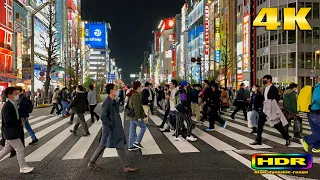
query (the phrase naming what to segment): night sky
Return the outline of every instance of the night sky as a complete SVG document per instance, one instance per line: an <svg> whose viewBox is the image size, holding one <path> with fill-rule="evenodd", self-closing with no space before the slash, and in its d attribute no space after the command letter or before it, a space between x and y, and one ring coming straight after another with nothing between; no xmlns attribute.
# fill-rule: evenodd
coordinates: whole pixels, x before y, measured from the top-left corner
<svg viewBox="0 0 320 180"><path fill-rule="evenodd" d="M152 31L156 29L162 19L169 17L173 17L177 14L181 14L181 9L186 0L110 0L82 0L82 12L83 10L82 18L87 21L90 15L90 21L103 21L111 23L111 31L109 35L109 47L111 50L111 57L116 59L117 66L122 68L123 79L126 84L130 82L129 73L137 73L144 57L144 51L149 51L148 42L153 40Z"/></svg>

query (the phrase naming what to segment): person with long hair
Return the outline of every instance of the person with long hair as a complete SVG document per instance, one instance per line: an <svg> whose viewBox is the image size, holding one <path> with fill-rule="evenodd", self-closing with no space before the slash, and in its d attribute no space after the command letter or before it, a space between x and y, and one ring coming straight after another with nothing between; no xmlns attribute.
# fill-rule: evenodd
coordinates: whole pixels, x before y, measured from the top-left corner
<svg viewBox="0 0 320 180"><path fill-rule="evenodd" d="M251 128L253 129L251 133L257 133L258 122L259 118L259 114L261 114L263 109L263 106L264 98L261 92L260 87L259 85L254 85L252 88L251 104L252 108L252 113L250 119L251 123L253 127Z"/></svg>

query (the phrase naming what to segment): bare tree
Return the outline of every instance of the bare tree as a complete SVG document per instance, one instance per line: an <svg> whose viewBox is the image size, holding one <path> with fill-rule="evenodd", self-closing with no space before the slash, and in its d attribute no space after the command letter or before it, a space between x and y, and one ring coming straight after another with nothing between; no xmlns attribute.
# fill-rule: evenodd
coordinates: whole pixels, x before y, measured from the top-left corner
<svg viewBox="0 0 320 180"><path fill-rule="evenodd" d="M54 30L54 26L55 28L57 24L56 18L56 14L55 12L54 5L49 4L51 5L48 5L48 11L44 13L47 17L48 23L49 21L47 33L48 33L48 39L47 39L41 35L40 36L40 42L41 44L45 49L47 53L47 57L45 57L37 55L41 60L46 61L47 67L45 76L44 89L44 97L48 97L51 78L52 67L59 65L58 59L59 60L58 48L60 44L58 38L58 31Z"/></svg>
<svg viewBox="0 0 320 180"><path fill-rule="evenodd" d="M229 41L229 33L227 29L225 32L225 36L222 41L221 46L221 60L220 65L222 68L224 76L224 84L226 88L228 84L227 77L228 70L231 68L232 64L232 57L230 45L228 41Z"/></svg>
<svg viewBox="0 0 320 180"><path fill-rule="evenodd" d="M81 46L81 36L80 21L78 21L77 32L77 39L76 46L74 54L75 58L74 56L75 62L75 67L74 71L75 69L74 77L75 75L74 80L74 85L78 85L79 83L80 66L80 59L82 58L81 55L79 55L80 50Z"/></svg>

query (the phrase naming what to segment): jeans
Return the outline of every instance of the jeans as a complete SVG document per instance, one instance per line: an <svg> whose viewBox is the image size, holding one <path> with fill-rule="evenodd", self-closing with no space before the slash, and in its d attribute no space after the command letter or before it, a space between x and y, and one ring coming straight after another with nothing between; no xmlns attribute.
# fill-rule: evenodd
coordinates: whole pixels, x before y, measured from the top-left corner
<svg viewBox="0 0 320 180"><path fill-rule="evenodd" d="M168 125L166 129L169 130L170 130L170 125L171 124L174 128L175 131L176 125L176 118L175 113L177 112L173 111L170 110L169 113L169 122L171 123L169 124Z"/></svg>
<svg viewBox="0 0 320 180"><path fill-rule="evenodd" d="M252 113L250 118L252 126L254 127L258 127L259 113L258 111L254 110L252 110Z"/></svg>
<svg viewBox="0 0 320 180"><path fill-rule="evenodd" d="M146 126L143 120L139 121L135 120L130 120L129 138L128 147L131 148L133 147L134 142L141 143L142 140L146 130ZM140 128L140 130L137 137L136 136L136 140L134 140L136 135L136 127L139 126Z"/></svg>
<svg viewBox="0 0 320 180"><path fill-rule="evenodd" d="M94 122L94 115L98 121L99 117L100 118L94 111L97 105L98 104L94 105L90 105L90 111L91 117L91 121Z"/></svg>
<svg viewBox="0 0 320 180"><path fill-rule="evenodd" d="M61 102L62 104L62 115L66 115L66 109L68 108L69 104L67 101L63 101Z"/></svg>
<svg viewBox="0 0 320 180"><path fill-rule="evenodd" d="M28 167L27 166L25 159L24 146L21 140L22 139L15 139L13 140L6 140L4 148L0 151L0 159L1 159L9 153L13 149L15 150L17 154L17 158L19 165L20 168Z"/></svg>
<svg viewBox="0 0 320 180"><path fill-rule="evenodd" d="M308 115L308 119L312 133L311 135L305 136L304 135L304 140L305 140L307 144L311 145L315 148L320 148L320 114L314 113L315 112L310 112Z"/></svg>
<svg viewBox="0 0 320 180"><path fill-rule="evenodd" d="M24 119L24 125L30 136L32 140L36 140L37 139L33 130L30 125L27 117L25 118Z"/></svg>
<svg viewBox="0 0 320 180"><path fill-rule="evenodd" d="M54 110L56 110L56 113L59 114L60 114L60 110L61 111L59 108L58 103L53 103L53 106L51 110L50 114L53 114Z"/></svg>

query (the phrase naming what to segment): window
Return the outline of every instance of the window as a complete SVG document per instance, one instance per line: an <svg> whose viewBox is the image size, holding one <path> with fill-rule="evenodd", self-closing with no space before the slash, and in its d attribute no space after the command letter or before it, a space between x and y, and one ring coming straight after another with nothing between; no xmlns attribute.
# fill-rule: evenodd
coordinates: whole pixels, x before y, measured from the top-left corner
<svg viewBox="0 0 320 180"><path fill-rule="evenodd" d="M287 44L287 37L286 36L287 34L285 30L283 33L282 31L282 44Z"/></svg>
<svg viewBox="0 0 320 180"><path fill-rule="evenodd" d="M307 19L311 19L312 18L312 14L313 10L311 8L311 12L310 10L308 14L306 17ZM312 2L306 2L305 5L305 7L309 7L312 8Z"/></svg>
<svg viewBox="0 0 320 180"><path fill-rule="evenodd" d="M306 53L306 57L305 68L307 69L311 69L314 67L312 67L313 53L312 52L308 52Z"/></svg>
<svg viewBox="0 0 320 180"><path fill-rule="evenodd" d="M313 44L320 44L320 28L318 27L313 27Z"/></svg>
<svg viewBox="0 0 320 180"><path fill-rule="evenodd" d="M278 14L278 20L281 21L282 21L282 9L277 10L279 11Z"/></svg>
<svg viewBox="0 0 320 180"><path fill-rule="evenodd" d="M288 44L292 44L296 43L296 31L292 30L290 31L288 31Z"/></svg>
<svg viewBox="0 0 320 180"><path fill-rule="evenodd" d="M274 68L275 62L275 57L270 57L270 69L276 69Z"/></svg>
<svg viewBox="0 0 320 180"><path fill-rule="evenodd" d="M281 65L282 64L281 68L283 69L287 68L287 59L286 55L282 55L281 58L281 63L282 61Z"/></svg>
<svg viewBox="0 0 320 180"><path fill-rule="evenodd" d="M304 68L305 67L304 58L305 60L304 53L304 52L299 52L298 59L298 68Z"/></svg>
<svg viewBox="0 0 320 180"><path fill-rule="evenodd" d="M296 57L296 52L291 52L293 53L289 54L290 58L289 56L288 63L288 68L296 68L296 59L295 55Z"/></svg>
<svg viewBox="0 0 320 180"><path fill-rule="evenodd" d="M312 44L312 30L308 31L305 31L305 43Z"/></svg>
<svg viewBox="0 0 320 180"><path fill-rule="evenodd" d="M320 3L318 3L314 2L313 4L313 8L311 10L313 13L313 19L319 19L319 5Z"/></svg>

